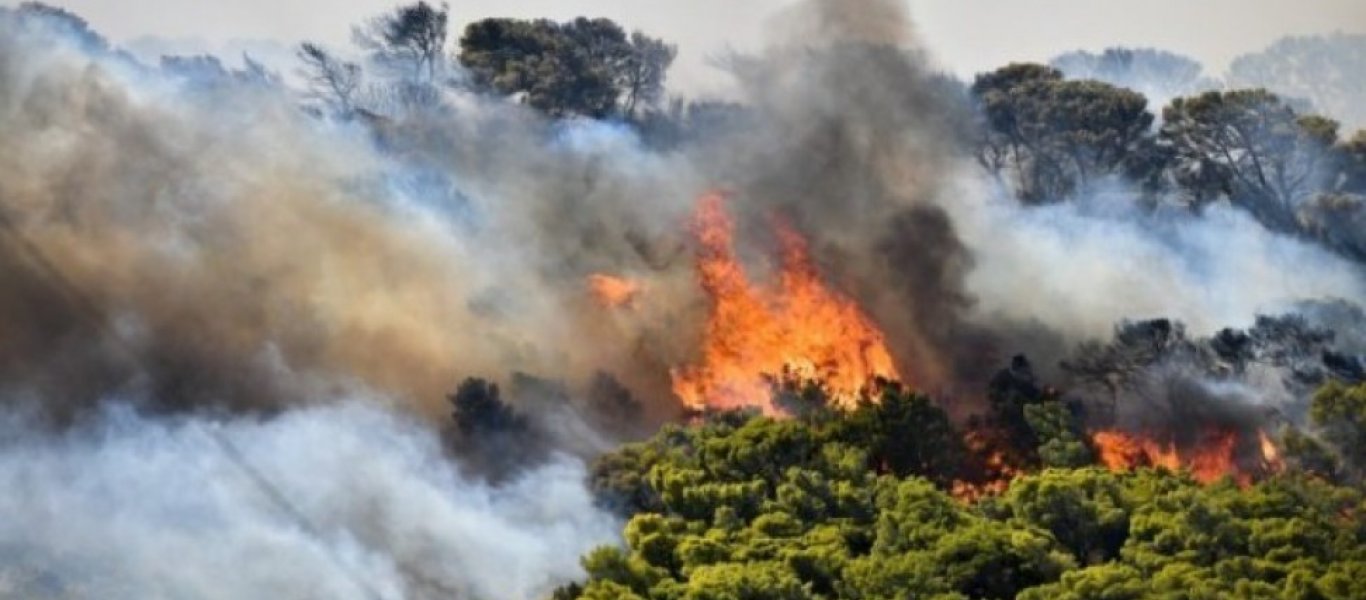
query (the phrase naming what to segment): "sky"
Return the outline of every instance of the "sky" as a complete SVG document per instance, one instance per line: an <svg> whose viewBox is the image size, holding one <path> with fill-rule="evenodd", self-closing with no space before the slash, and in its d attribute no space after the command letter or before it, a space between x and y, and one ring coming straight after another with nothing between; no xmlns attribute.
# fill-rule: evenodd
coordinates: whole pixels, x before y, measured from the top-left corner
<svg viewBox="0 0 1366 600"><path fill-rule="evenodd" d="M1067 50L1098 50L1115 45L1158 47L1188 55L1206 64L1208 74L1218 76L1236 55L1261 49L1281 36L1339 32L1366 33L1366 0L907 0L919 38L928 47L941 67L965 76L1013 61L1044 61ZM305 38L344 48L351 26L400 3L390 0L48 0L81 15L113 41L147 51L204 49L236 55L244 50L288 61L290 45ZM759 47L773 22L773 16L794 0L457 0L451 3L454 32L469 21L489 16L567 18L580 15L608 17L679 45L680 52L673 78L674 85L704 93L725 81L707 59L732 48L743 50ZM0 4L15 4L16 0L0 0Z"/></svg>

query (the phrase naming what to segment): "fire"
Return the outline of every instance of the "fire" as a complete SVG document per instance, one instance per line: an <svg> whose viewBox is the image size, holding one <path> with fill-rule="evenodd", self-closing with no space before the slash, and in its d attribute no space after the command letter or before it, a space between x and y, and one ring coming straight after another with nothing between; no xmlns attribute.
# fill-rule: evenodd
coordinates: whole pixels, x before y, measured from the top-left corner
<svg viewBox="0 0 1366 600"><path fill-rule="evenodd" d="M1261 452L1263 464L1266 469L1271 472L1279 472L1284 470L1284 462L1281 457L1278 447L1265 431L1258 430L1259 446Z"/></svg>
<svg viewBox="0 0 1366 600"><path fill-rule="evenodd" d="M1176 470L1186 468L1197 481L1208 484L1230 475L1242 485L1251 483L1251 474L1241 469L1236 460L1236 450L1240 439L1235 431L1212 428L1205 431L1199 440L1188 448L1180 448L1172 441L1164 443L1152 438L1116 430L1105 430L1092 433L1092 440L1099 454L1100 462L1110 469L1118 471L1147 466Z"/></svg>
<svg viewBox="0 0 1366 600"><path fill-rule="evenodd" d="M951 495L962 501L972 503L987 497L1004 493L1015 478L1024 472L1012 464L1005 452L997 447L997 441L980 430L972 430L964 434L964 443L973 454L982 457L982 477L978 482L959 480L953 482L950 491Z"/></svg>
<svg viewBox="0 0 1366 600"><path fill-rule="evenodd" d="M1234 461L1234 452L1239 438L1235 431L1211 431L1206 434L1205 439L1189 456L1187 463L1195 479L1204 483L1211 483L1227 475L1233 475L1236 480L1245 485L1250 483L1250 476L1240 471Z"/></svg>
<svg viewBox="0 0 1366 600"><path fill-rule="evenodd" d="M640 284L631 280L610 275L596 273L589 276L588 283L589 290L597 302L604 307L612 308L632 306L641 292Z"/></svg>
<svg viewBox="0 0 1366 600"><path fill-rule="evenodd" d="M805 239L792 228L779 223L776 233L781 246L781 273L775 287L752 286L733 249L733 221L725 209L723 194L711 193L701 197L691 230L698 242L697 270L700 283L710 302L700 364L673 371L673 390L689 408L760 407L767 415L781 412L770 401L770 380L779 377L822 380L834 400L844 406L854 402L859 390L876 378L899 378L881 332L854 302L825 286L810 259Z"/></svg>
<svg viewBox="0 0 1366 600"><path fill-rule="evenodd" d="M1111 470L1125 470L1140 466L1148 466L1161 467L1174 470L1180 468L1180 460L1176 452L1174 444L1163 445L1151 439L1132 435L1119 431L1098 431L1091 436L1098 451L1101 463Z"/></svg>

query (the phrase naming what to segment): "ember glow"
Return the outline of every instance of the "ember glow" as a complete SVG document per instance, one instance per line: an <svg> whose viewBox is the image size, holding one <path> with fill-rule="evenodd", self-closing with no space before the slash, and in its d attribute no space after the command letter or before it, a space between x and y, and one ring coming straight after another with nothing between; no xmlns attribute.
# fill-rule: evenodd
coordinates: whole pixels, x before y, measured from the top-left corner
<svg viewBox="0 0 1366 600"><path fill-rule="evenodd" d="M629 279L605 274L596 273L589 276L588 281L589 290L593 297L601 306L610 308L625 307L633 306L642 289L639 283Z"/></svg>
<svg viewBox="0 0 1366 600"><path fill-rule="evenodd" d="M711 192L701 198L691 227L698 244L697 271L701 286L711 302L699 364L672 371L673 390L691 409L757 407L769 415L781 412L771 401L771 381L778 377L822 381L836 402L846 406L854 402L861 388L878 378L899 378L883 334L853 301L826 287L810 259L805 238L789 226L778 224L776 233L781 246L781 272L775 287L754 286L739 261L733 247L734 222L725 209L725 195Z"/></svg>

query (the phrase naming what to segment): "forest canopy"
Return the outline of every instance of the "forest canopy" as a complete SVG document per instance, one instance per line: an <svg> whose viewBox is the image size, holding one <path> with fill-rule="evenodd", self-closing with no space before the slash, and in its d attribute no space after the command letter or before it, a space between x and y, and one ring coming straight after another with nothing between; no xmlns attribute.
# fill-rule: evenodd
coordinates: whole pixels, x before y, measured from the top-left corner
<svg viewBox="0 0 1366 600"><path fill-rule="evenodd" d="M845 415L821 409L790 420L732 413L710 415L694 426L669 426L646 442L629 444L598 459L592 478L600 500L626 515L625 547L601 547L581 559L589 579L560 589L555 598L730 599L908 598L1249 598L1360 599L1366 570L1366 500L1358 486L1339 484L1296 468L1242 487L1230 477L1206 486L1183 471L1149 467L1117 472L1091 463L1033 469L1017 475L1002 492L965 502L954 484L974 467L944 415L925 398L894 387ZM1347 387L1325 386L1314 402L1315 419L1333 424L1327 437L1355 454L1366 432L1362 419L1366 385Z"/></svg>

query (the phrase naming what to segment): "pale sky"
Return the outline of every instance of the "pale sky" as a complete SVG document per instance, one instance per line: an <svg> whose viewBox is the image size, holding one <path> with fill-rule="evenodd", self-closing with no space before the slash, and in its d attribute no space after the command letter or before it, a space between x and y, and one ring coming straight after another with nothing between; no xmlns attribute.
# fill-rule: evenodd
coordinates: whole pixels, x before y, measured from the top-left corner
<svg viewBox="0 0 1366 600"><path fill-rule="evenodd" d="M963 76L1021 59L1040 61L1073 49L1098 50L1111 45L1153 46L1192 56L1206 64L1207 74L1220 75L1233 56L1258 50L1283 35L1341 32L1366 33L1366 0L907 0L920 37L941 65ZM273 40L287 46L306 38L344 48L352 25L402 2L395 0L47 0L79 14L118 44L149 36L174 40L182 38L209 48L241 47L243 41ZM771 15L794 0L452 0L453 34L471 20L492 16L567 18L582 15L607 17L680 45L675 82L705 89L719 77L706 64L706 58L728 48L752 49L762 40ZM0 0L0 4L17 4L16 0Z"/></svg>

